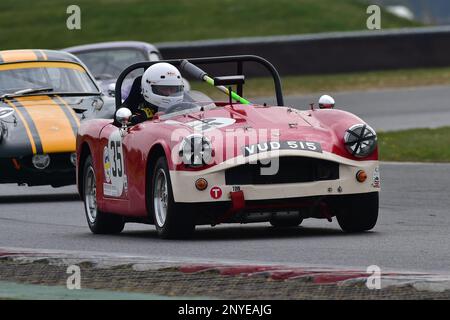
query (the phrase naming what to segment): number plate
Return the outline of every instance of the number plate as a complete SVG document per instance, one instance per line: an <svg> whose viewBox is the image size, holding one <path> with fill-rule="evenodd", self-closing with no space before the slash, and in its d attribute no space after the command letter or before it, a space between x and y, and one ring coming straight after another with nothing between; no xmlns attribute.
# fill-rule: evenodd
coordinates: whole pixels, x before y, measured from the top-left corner
<svg viewBox="0 0 450 320"><path fill-rule="evenodd" d="M243 148L243 153L245 157L264 152L280 150L296 150L309 151L313 152L322 153L322 149L321 144L316 142L304 141L293 140L291 141L284 141L276 142L278 141L266 142L247 146Z"/></svg>

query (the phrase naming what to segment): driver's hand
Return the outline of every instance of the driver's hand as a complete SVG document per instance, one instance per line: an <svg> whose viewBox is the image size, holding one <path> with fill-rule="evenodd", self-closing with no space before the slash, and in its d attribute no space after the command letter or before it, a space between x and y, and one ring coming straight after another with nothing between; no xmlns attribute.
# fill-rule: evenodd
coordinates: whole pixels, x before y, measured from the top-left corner
<svg viewBox="0 0 450 320"><path fill-rule="evenodd" d="M130 124L135 125L144 121L147 120L145 116L140 114L135 114L131 116L129 122L130 120Z"/></svg>
<svg viewBox="0 0 450 320"><path fill-rule="evenodd" d="M140 110L144 113L147 118L148 119L152 119L154 115L154 111L150 108L144 107L146 108L141 108Z"/></svg>
<svg viewBox="0 0 450 320"><path fill-rule="evenodd" d="M153 119L154 115L154 111L150 108L144 107L146 108L140 108L136 114L132 115L130 119L130 123L134 125L145 121Z"/></svg>

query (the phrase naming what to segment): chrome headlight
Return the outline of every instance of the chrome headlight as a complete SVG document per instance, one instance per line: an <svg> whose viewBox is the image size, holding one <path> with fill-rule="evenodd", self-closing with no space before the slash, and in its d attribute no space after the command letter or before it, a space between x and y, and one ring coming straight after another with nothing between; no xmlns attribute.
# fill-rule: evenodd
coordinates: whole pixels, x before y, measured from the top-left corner
<svg viewBox="0 0 450 320"><path fill-rule="evenodd" d="M212 145L210 141L207 137L197 134L193 134L184 138L180 145L179 154L184 164L189 166L196 167L211 163L212 159Z"/></svg>
<svg viewBox="0 0 450 320"><path fill-rule="evenodd" d="M7 107L0 107L0 119L6 118L10 116L14 113L14 109ZM0 142L2 141L7 129L3 124L4 123L0 123Z"/></svg>
<svg viewBox="0 0 450 320"><path fill-rule="evenodd" d="M3 118L4 118L8 117L14 113L14 109L7 107L0 107L0 119Z"/></svg>
<svg viewBox="0 0 450 320"><path fill-rule="evenodd" d="M369 156L375 149L377 145L377 137L375 131L369 126L365 124L357 124L348 129L344 135L344 139L345 145L349 153L356 157L363 158Z"/></svg>
<svg viewBox="0 0 450 320"><path fill-rule="evenodd" d="M32 157L32 162L35 168L41 170L43 170L47 168L50 164L50 156L47 154L37 154Z"/></svg>

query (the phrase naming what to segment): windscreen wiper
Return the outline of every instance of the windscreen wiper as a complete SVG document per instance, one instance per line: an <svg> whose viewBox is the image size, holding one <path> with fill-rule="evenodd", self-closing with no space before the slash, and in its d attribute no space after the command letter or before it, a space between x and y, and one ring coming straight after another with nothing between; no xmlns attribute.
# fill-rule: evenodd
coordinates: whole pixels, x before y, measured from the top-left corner
<svg viewBox="0 0 450 320"><path fill-rule="evenodd" d="M1 99L9 98L24 95L37 93L44 92L50 92L54 90L53 88L49 87L45 88L34 88L22 89L14 92L1 95L0 98Z"/></svg>

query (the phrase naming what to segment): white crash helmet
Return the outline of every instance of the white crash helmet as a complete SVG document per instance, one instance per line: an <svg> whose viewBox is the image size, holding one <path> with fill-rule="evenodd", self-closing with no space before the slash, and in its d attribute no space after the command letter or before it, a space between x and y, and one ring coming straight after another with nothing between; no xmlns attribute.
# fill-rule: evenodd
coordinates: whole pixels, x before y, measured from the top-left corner
<svg viewBox="0 0 450 320"><path fill-rule="evenodd" d="M169 107L175 104L183 101L184 84L180 73L176 67L168 63L156 63L149 67L142 76L141 86L144 99L149 103L159 108L159 111L163 111Z"/></svg>

